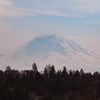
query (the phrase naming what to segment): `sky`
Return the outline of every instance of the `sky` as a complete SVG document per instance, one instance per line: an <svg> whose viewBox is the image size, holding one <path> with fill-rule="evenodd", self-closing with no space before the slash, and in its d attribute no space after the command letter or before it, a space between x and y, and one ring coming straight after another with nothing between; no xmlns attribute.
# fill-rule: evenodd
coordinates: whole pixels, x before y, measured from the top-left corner
<svg viewBox="0 0 100 100"><path fill-rule="evenodd" d="M8 54L12 52L22 45L23 44L32 39L36 36L40 34L55 34L57 35L66 37L74 41L80 45L88 50L92 51L99 55L100 55L100 45L99 47L100 39L100 0L0 0L0 54Z"/></svg>

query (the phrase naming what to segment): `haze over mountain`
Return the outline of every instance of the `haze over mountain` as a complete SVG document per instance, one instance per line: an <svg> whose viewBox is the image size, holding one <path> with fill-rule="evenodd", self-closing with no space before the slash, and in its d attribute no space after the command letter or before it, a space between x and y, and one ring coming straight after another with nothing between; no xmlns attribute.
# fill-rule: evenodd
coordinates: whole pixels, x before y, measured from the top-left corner
<svg viewBox="0 0 100 100"><path fill-rule="evenodd" d="M32 64L35 62L37 65L39 70L43 70L43 69L46 65L47 64L53 64L56 68L57 69L62 69L63 66L65 66L69 69L80 69L82 68L86 70L84 71L96 71L96 70L100 71L100 59L95 53L87 51L87 50L83 48L79 45L77 44L73 41L69 40L66 38L57 36L53 34L51 35L40 35L36 37L32 40L26 43L20 47L15 51L12 53L11 54L0 57L0 63L1 69L3 69L8 65L12 66L11 67L11 68L20 69L31 69Z"/></svg>

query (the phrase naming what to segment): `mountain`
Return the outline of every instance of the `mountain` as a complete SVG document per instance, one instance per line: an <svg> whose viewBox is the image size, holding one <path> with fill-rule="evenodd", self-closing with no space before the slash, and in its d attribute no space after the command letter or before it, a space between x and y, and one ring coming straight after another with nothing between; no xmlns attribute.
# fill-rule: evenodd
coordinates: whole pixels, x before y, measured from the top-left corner
<svg viewBox="0 0 100 100"><path fill-rule="evenodd" d="M12 53L8 55L6 55L2 57L0 57L0 63L1 69L3 69L8 65L12 66L11 67L11 68L20 69L31 69L32 64L33 64L35 61L37 65L39 69L39 70L43 70L43 69L46 65L47 64L55 65L56 69L62 69L63 66L65 66L69 69L80 69L82 68L86 70L87 71L96 70L100 70L99 65L100 67L100 59L95 53L87 51L87 50L83 48L79 45L77 44L73 41L69 40L66 38L57 36L53 34L51 35L40 35L36 37L32 40L26 43L20 47L15 51Z"/></svg>

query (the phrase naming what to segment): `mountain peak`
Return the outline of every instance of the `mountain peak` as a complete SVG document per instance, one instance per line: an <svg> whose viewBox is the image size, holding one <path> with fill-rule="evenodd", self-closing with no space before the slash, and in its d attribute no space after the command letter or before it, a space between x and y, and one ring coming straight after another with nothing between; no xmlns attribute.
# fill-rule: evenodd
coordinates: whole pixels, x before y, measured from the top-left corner
<svg viewBox="0 0 100 100"><path fill-rule="evenodd" d="M21 47L17 50L17 53L21 51L27 56L36 56L40 55L44 56L45 55L49 55L51 51L62 54L62 55L67 56L68 56L69 53L74 54L74 55L78 53L82 53L84 54L91 55L91 53L84 49L73 41L67 39L62 37L56 36L55 34L45 35L47 34L43 34L39 35L32 40L30 41L26 44Z"/></svg>
<svg viewBox="0 0 100 100"><path fill-rule="evenodd" d="M32 40L36 39L43 38L52 37L50 38L54 38L58 37L54 34L41 34L37 36Z"/></svg>
<svg viewBox="0 0 100 100"><path fill-rule="evenodd" d="M35 62L41 67L41 65L45 66L45 64L53 64L61 67L62 66L72 67L77 66L81 67L86 65L86 66L90 64L90 66L97 66L91 63L99 59L98 58L97 55L94 54L90 52L85 49L84 49L73 41L67 39L59 36L54 35L56 34L45 35L47 34L43 34L39 35L32 40L28 42L21 46L21 47L11 54L8 55L6 60L5 61L1 59L5 59L6 57L5 55L4 58L0 57L1 58L0 60L4 63L1 65L5 65L5 64L9 65L15 63L14 65L18 66L16 65L18 64L23 65L28 67L30 64L30 67L32 63ZM99 60L97 63L100 62Z"/></svg>

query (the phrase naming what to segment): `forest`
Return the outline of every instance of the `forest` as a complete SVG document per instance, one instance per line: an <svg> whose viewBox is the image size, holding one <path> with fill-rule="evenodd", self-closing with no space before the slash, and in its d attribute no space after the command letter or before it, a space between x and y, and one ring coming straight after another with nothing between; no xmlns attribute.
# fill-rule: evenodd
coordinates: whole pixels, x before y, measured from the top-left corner
<svg viewBox="0 0 100 100"><path fill-rule="evenodd" d="M67 69L64 65L63 70L58 70L57 72L54 65L46 65L46 66L43 71L44 72L39 72L37 66L35 62L32 66L32 70L21 70L21 71L13 69L9 66L8 65L4 71L0 70L0 100L100 100L100 73L97 71L93 73L89 72L90 73L85 73L83 69L75 70L67 70Z"/></svg>

